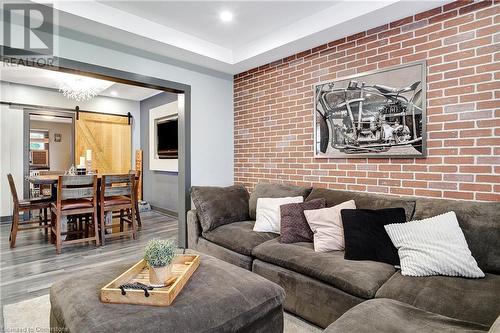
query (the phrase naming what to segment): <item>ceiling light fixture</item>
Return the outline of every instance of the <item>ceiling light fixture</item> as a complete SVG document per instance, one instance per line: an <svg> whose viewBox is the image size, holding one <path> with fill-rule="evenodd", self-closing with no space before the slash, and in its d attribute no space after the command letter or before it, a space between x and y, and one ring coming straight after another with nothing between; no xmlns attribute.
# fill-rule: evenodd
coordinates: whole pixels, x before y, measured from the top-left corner
<svg viewBox="0 0 500 333"><path fill-rule="evenodd" d="M229 11L222 11L219 15L219 17L223 23L224 22L227 23L227 22L231 22L233 19L233 14Z"/></svg>
<svg viewBox="0 0 500 333"><path fill-rule="evenodd" d="M63 93L63 95L69 99L72 99L79 102L82 101L88 101L96 96L111 84L106 81L85 77L72 76L68 76L61 79L59 86L59 91Z"/></svg>
<svg viewBox="0 0 500 333"><path fill-rule="evenodd" d="M113 96L118 96L118 93L117 92L113 90L114 91L112 91L109 93Z"/></svg>

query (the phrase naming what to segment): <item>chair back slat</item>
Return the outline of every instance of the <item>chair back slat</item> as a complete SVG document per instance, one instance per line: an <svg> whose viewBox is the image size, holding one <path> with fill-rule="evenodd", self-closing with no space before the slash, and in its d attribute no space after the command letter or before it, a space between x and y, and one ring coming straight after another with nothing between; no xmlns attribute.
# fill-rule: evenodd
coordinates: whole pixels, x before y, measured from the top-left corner
<svg viewBox="0 0 500 333"><path fill-rule="evenodd" d="M61 200L75 199L86 198L93 198L94 194L94 188L92 187L83 187L71 188L67 187L61 189Z"/></svg>
<svg viewBox="0 0 500 333"><path fill-rule="evenodd" d="M114 196L120 196L118 195L130 196L131 194L132 189L130 184L127 184L123 186L117 186L107 187L106 186L104 195L105 197Z"/></svg>
<svg viewBox="0 0 500 333"><path fill-rule="evenodd" d="M130 183L130 174L120 174L118 175L106 175L102 178L105 183L106 186L111 185L117 183Z"/></svg>
<svg viewBox="0 0 500 333"><path fill-rule="evenodd" d="M94 181L94 175L81 175L77 176L61 176L59 177L59 181L63 187L70 186L86 186L93 185Z"/></svg>
<svg viewBox="0 0 500 333"><path fill-rule="evenodd" d="M14 205L18 205L19 203L17 192L12 174L9 173L7 176L10 188L11 193L13 198Z"/></svg>
<svg viewBox="0 0 500 333"><path fill-rule="evenodd" d="M122 195L127 196L132 196L135 182L134 181L134 175L129 173L130 174L110 175L103 175L101 179L101 194L103 198L106 197Z"/></svg>
<svg viewBox="0 0 500 333"><path fill-rule="evenodd" d="M93 202L97 202L97 175L78 175L76 176L59 176L58 180L57 197L57 206L60 207L63 200L91 198Z"/></svg>

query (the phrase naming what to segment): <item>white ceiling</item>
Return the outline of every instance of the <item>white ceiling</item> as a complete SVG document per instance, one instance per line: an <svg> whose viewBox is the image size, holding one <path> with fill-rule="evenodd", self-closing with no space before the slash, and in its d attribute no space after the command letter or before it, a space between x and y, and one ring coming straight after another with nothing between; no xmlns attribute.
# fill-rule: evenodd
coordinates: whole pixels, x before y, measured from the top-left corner
<svg viewBox="0 0 500 333"><path fill-rule="evenodd" d="M33 67L19 66L4 66L1 71L0 80L2 81L34 86L58 90L61 82L66 78L78 76L78 75L51 71L49 70ZM98 96L103 96L138 101L151 97L161 92L161 91L152 89L129 85L108 81L104 81L104 87L108 87L100 92ZM98 81L103 81L101 80L92 79Z"/></svg>
<svg viewBox="0 0 500 333"><path fill-rule="evenodd" d="M376 0L296 1L91 1L65 1L35 0L41 2L51 2L60 14L59 23L62 27L144 50L148 52L194 64L226 73L233 74L286 57L293 54L331 41L394 21L442 5L450 0ZM231 10L234 15L234 20L226 25L217 18L221 10Z"/></svg>
<svg viewBox="0 0 500 333"><path fill-rule="evenodd" d="M219 2L205 1L186 1L182 2L168 1L163 2L157 1L98 1L106 5L146 19L151 21L189 34L229 49L239 48L276 30L289 25L305 17L332 6L336 2L324 1L298 1L293 3L280 1L268 1L264 3L256 1L251 2L243 1L223 1ZM232 22L228 23L221 22L218 16L221 11L229 11L233 13L234 17Z"/></svg>

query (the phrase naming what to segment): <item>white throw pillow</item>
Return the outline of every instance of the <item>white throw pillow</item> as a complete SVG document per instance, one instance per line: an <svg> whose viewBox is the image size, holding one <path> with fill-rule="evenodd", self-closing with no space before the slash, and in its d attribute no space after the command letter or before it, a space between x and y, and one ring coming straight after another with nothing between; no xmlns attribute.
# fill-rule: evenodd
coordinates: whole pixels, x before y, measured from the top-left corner
<svg viewBox="0 0 500 333"><path fill-rule="evenodd" d="M458 276L473 278L478 278L486 276L478 266L469 249L466 240L457 220L455 212L451 211L444 214L421 220L404 223L385 225L385 229L393 243L398 250L402 275L411 276L431 276L435 275Z"/></svg>
<svg viewBox="0 0 500 333"><path fill-rule="evenodd" d="M305 210L304 214L309 225L314 234L314 250L317 252L340 251L344 250L345 246L343 225L340 211L343 209L356 209L355 200L350 200L332 207L313 210Z"/></svg>
<svg viewBox="0 0 500 333"><path fill-rule="evenodd" d="M280 233L280 223L281 217L280 210L280 206L285 204L294 203L302 203L304 199L301 195L296 197L270 198L258 198L257 202L256 211L256 221L253 230L259 232L265 232Z"/></svg>

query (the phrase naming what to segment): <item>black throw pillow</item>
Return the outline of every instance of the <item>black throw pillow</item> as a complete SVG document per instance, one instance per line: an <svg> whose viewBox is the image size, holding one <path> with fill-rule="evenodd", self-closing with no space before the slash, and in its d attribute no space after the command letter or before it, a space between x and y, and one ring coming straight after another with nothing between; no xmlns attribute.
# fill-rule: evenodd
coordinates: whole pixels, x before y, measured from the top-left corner
<svg viewBox="0 0 500 333"><path fill-rule="evenodd" d="M384 225L394 223L402 223L406 222L405 212L404 208L388 208L379 210L359 209L345 209L341 210L341 214L344 231L345 245L345 253L344 258L350 260L369 260L387 263L393 265L399 265L400 262L397 250L385 230Z"/></svg>

